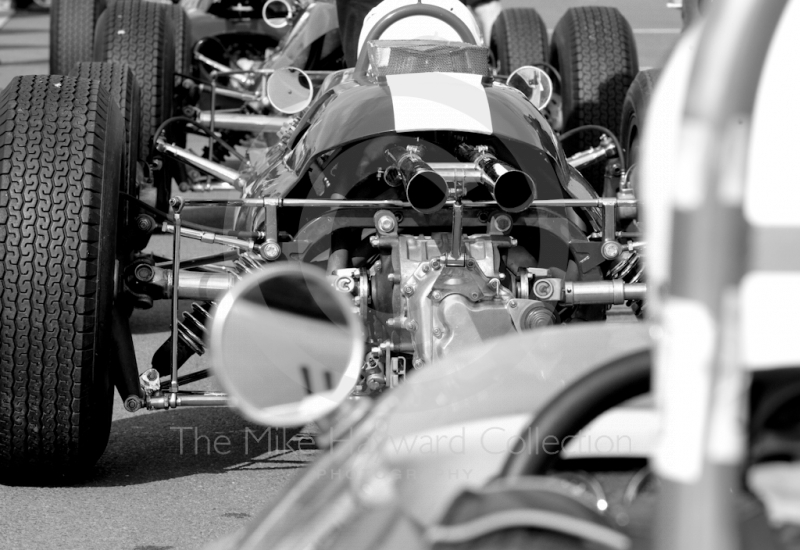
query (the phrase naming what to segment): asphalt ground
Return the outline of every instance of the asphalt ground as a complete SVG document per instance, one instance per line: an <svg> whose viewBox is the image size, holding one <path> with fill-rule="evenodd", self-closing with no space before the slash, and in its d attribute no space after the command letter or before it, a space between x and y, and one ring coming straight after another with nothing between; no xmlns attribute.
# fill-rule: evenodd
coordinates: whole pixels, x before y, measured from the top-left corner
<svg viewBox="0 0 800 550"><path fill-rule="evenodd" d="M282 487L313 457L314 451L292 451L284 448L284 435L247 423L227 409L180 409L175 411L126 413L117 399L109 447L89 480L71 487L28 487L0 486L0 549L169 550L196 548L238 527L281 491ZM551 30L566 8L581 5L616 5L633 25L642 67L660 67L679 34L680 15L665 8L665 0L509 0L504 6L535 5ZM12 12L8 1L0 1L0 87L4 87L14 76L48 72L48 13ZM135 312L131 321L139 370L149 367L151 356L169 335L169 304L161 301L150 310ZM183 243L184 258L217 251L215 247L187 241ZM171 244L167 237L154 237L150 250L169 257ZM204 357L193 358L181 373L209 367ZM212 379L192 385L192 389L217 389Z"/></svg>

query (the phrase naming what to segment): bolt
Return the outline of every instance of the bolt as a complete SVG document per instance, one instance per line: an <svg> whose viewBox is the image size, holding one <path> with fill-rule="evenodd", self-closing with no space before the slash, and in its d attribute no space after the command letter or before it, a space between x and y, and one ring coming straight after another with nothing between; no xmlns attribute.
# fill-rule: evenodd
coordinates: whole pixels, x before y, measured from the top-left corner
<svg viewBox="0 0 800 550"><path fill-rule="evenodd" d="M154 229L155 224L155 220L151 217L147 215L139 215L136 219L136 223L137 229L143 232L149 232Z"/></svg>
<svg viewBox="0 0 800 550"><path fill-rule="evenodd" d="M472 292L471 295L472 300L476 301L478 300L480 296L478 292L474 291L476 292Z"/></svg>
<svg viewBox="0 0 800 550"><path fill-rule="evenodd" d="M259 248L260 255L266 260L271 261L277 260L281 255L281 249L280 245L276 242L267 242Z"/></svg>
<svg viewBox="0 0 800 550"><path fill-rule="evenodd" d="M475 260L470 258L470 259L467 260L466 265L468 269L473 269L475 266Z"/></svg>
<svg viewBox="0 0 800 550"><path fill-rule="evenodd" d="M511 229L512 225L512 220L510 216L506 214L502 214L496 216L493 220L494 226L496 230L502 233L505 233Z"/></svg>
<svg viewBox="0 0 800 550"><path fill-rule="evenodd" d="M155 369L148 369L147 373L147 379L151 381L154 381L159 379L159 374L157 370Z"/></svg>
<svg viewBox="0 0 800 550"><path fill-rule="evenodd" d="M553 294L554 289L552 285L549 281L544 280L536 282L534 286L534 292L537 298L544 299L550 298Z"/></svg>
<svg viewBox="0 0 800 550"><path fill-rule="evenodd" d="M417 369L424 367L424 362L423 360L418 358L413 361L413 366L416 370Z"/></svg>
<svg viewBox="0 0 800 550"><path fill-rule="evenodd" d="M439 338L441 338L443 334L442 330L439 328L435 328L433 331L433 333L434 337Z"/></svg>
<svg viewBox="0 0 800 550"><path fill-rule="evenodd" d="M406 323L406 329L411 332L413 332L417 330L418 326L417 327L417 322L413 320L411 320Z"/></svg>
<svg viewBox="0 0 800 550"><path fill-rule="evenodd" d="M436 290L437 291L433 291L432 296L437 301L442 299L442 294L440 291Z"/></svg>
<svg viewBox="0 0 800 550"><path fill-rule="evenodd" d="M410 296L414 294L414 289L412 286L408 285L407 285L403 287L403 293L408 296Z"/></svg>
<svg viewBox="0 0 800 550"><path fill-rule="evenodd" d="M161 170L163 166L163 162L160 158L155 158L151 160L150 166L153 171L157 171Z"/></svg>
<svg viewBox="0 0 800 550"><path fill-rule="evenodd" d="M620 244L614 241L607 241L602 245L601 252L604 258L609 259L609 260L618 257L621 252L621 248Z"/></svg>
<svg viewBox="0 0 800 550"><path fill-rule="evenodd" d="M514 300L510 300L509 303L509 307L512 308L516 308L517 306L517 302Z"/></svg>
<svg viewBox="0 0 800 550"><path fill-rule="evenodd" d="M499 290L501 285L499 279L495 278L492 278L489 282L488 284L490 288L491 288L496 292L500 291Z"/></svg>
<svg viewBox="0 0 800 550"><path fill-rule="evenodd" d="M387 276L387 278L389 282L394 284L398 282L399 282L399 277L394 273L389 273Z"/></svg>
<svg viewBox="0 0 800 550"><path fill-rule="evenodd" d="M431 263L432 266L434 270L438 270L441 269L441 263L439 259L434 259Z"/></svg>
<svg viewBox="0 0 800 550"><path fill-rule="evenodd" d="M423 272L424 273L428 273L430 270L430 265L426 263L425 263L423 264L422 264L421 268Z"/></svg>
<svg viewBox="0 0 800 550"><path fill-rule="evenodd" d="M379 217L378 226L379 230L385 233L390 233L395 229L396 225L395 220L393 217L387 215Z"/></svg>
<svg viewBox="0 0 800 550"><path fill-rule="evenodd" d="M153 267L148 264L142 264L136 267L134 274L137 280L141 282L150 282L154 279L155 273Z"/></svg>
<svg viewBox="0 0 800 550"><path fill-rule="evenodd" d="M124 407L127 412L136 412L141 408L142 404L141 400L138 396L130 395L125 399L124 403Z"/></svg>

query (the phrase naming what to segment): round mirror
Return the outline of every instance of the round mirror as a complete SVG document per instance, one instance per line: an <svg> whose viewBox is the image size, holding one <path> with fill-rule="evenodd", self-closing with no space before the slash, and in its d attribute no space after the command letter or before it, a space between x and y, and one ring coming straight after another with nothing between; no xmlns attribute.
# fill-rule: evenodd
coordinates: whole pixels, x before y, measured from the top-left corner
<svg viewBox="0 0 800 550"><path fill-rule="evenodd" d="M286 0L268 0L264 5L262 11L262 16L267 25L273 28L278 29L286 27L289 23L294 11L292 5Z"/></svg>
<svg viewBox="0 0 800 550"><path fill-rule="evenodd" d="M507 79L506 84L520 91L540 110L544 108L551 100L553 91L553 85L552 81L545 71L540 68L532 66L523 66L514 71Z"/></svg>
<svg viewBox="0 0 800 550"><path fill-rule="evenodd" d="M213 312L209 340L212 364L221 383L229 395L230 403L248 419L269 426L300 426L319 419L330 413L348 398L357 381L364 355L361 325L352 311L352 303L333 288L321 269L303 264L285 263L272 266L249 276L238 283L224 296Z"/></svg>
<svg viewBox="0 0 800 550"><path fill-rule="evenodd" d="M306 73L296 68L288 67L274 71L270 76L267 83L267 96L271 104L279 111L286 114L295 114L303 110L310 104L313 94L312 82Z"/></svg>

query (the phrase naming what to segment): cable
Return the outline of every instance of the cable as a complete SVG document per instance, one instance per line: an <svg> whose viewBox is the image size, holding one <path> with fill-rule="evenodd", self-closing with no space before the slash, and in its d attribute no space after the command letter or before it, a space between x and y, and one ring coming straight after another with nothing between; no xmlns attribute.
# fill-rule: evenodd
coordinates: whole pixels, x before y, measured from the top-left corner
<svg viewBox="0 0 800 550"><path fill-rule="evenodd" d="M561 142L581 132L593 130L606 134L612 141L618 153L622 165L623 171L626 166L621 143L613 131L603 126L589 124L591 125L583 125L569 130L559 135L559 141Z"/></svg>

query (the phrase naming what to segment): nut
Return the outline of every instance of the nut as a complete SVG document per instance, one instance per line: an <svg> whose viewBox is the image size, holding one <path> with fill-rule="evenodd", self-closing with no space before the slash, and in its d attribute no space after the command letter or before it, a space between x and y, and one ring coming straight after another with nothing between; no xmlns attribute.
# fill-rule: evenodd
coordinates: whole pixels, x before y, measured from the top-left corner
<svg viewBox="0 0 800 550"><path fill-rule="evenodd" d="M378 225L379 230L385 233L390 233L395 229L396 225L395 219L391 216L385 215L379 218Z"/></svg>
<svg viewBox="0 0 800 550"><path fill-rule="evenodd" d="M260 255L266 260L271 261L277 260L281 255L281 249L280 245L276 242L268 242L260 246L259 251Z"/></svg>
<svg viewBox="0 0 800 550"><path fill-rule="evenodd" d="M436 290L432 292L432 295L433 299L437 300L441 300L442 298L442 294L440 291Z"/></svg>
<svg viewBox="0 0 800 550"><path fill-rule="evenodd" d="M435 271L441 269L441 263L439 259L434 259L431 263L431 265Z"/></svg>
<svg viewBox="0 0 800 550"><path fill-rule="evenodd" d="M601 252L604 258L609 260L617 258L621 252L621 245L615 241L607 241L602 245Z"/></svg>
<svg viewBox="0 0 800 550"><path fill-rule="evenodd" d="M476 301L478 300L480 296L478 292L477 291L473 291L475 292L472 292L470 296L471 296L472 300Z"/></svg>
<svg viewBox="0 0 800 550"><path fill-rule="evenodd" d="M415 290L414 289L411 285L407 285L403 287L403 293L408 296L409 296L413 295Z"/></svg>
<svg viewBox="0 0 800 550"><path fill-rule="evenodd" d="M426 263L425 263L423 264L422 264L421 268L423 272L424 273L428 273L430 270L430 265Z"/></svg>

